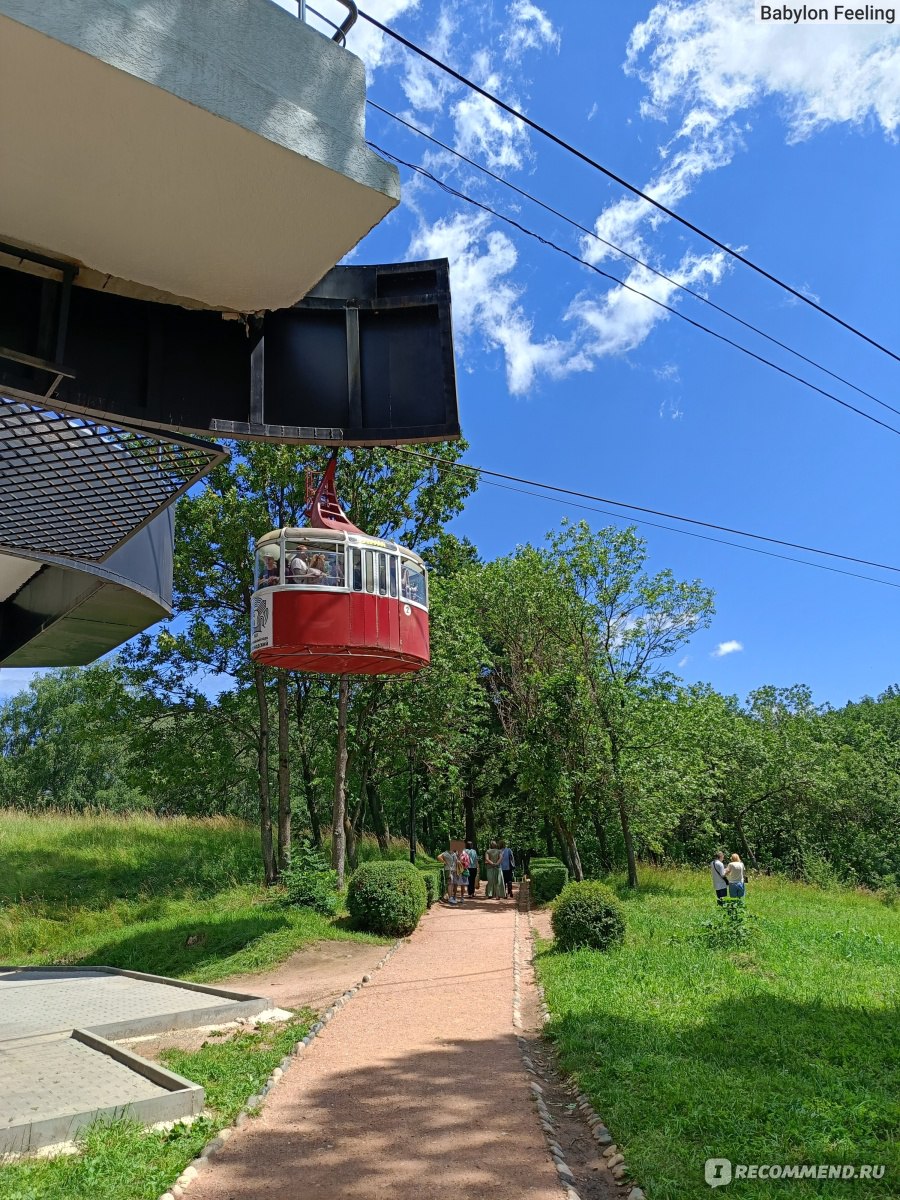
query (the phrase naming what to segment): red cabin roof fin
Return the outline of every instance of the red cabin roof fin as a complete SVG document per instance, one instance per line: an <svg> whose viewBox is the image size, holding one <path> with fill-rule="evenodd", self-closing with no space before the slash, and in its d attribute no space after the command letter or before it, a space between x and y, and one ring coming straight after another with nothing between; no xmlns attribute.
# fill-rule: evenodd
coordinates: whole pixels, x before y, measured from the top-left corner
<svg viewBox="0 0 900 1200"><path fill-rule="evenodd" d="M364 532L351 522L341 507L336 494L335 479L337 455L330 459L321 481L307 506L306 513L308 527L360 533Z"/></svg>

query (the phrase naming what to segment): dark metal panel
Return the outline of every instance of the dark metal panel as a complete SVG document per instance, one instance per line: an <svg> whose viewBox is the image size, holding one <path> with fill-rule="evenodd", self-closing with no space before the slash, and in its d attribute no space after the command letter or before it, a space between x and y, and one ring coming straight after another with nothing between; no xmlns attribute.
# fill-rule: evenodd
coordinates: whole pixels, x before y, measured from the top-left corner
<svg viewBox="0 0 900 1200"><path fill-rule="evenodd" d="M64 350L56 344L57 358L74 377L61 379L36 364L0 358L0 389L25 398L45 397L51 389L58 410L161 429L277 441L376 444L442 440L459 436L448 266L444 259L424 263L337 267L296 307L247 318L116 296L76 286L71 290ZM0 345L22 354L48 359L41 345L41 313L48 289L63 289L66 285L5 267L0 270Z"/></svg>

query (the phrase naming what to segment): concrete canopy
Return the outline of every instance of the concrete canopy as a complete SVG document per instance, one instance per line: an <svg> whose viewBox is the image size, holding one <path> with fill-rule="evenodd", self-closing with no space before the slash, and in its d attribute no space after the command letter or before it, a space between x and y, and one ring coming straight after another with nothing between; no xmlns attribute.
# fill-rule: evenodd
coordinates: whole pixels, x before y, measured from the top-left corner
<svg viewBox="0 0 900 1200"><path fill-rule="evenodd" d="M41 6L30 0L0 0L0 159L16 167L5 172L0 204L0 238L35 247L84 265L78 284L242 312L278 309L295 303L399 201L397 170L370 151L364 139L365 70L358 58L267 0L75 0Z"/></svg>

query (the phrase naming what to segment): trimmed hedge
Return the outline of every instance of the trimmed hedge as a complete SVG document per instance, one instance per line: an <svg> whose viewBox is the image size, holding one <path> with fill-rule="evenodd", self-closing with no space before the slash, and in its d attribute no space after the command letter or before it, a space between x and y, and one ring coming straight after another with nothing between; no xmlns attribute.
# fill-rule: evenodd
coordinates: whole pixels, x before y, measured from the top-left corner
<svg viewBox="0 0 900 1200"><path fill-rule="evenodd" d="M426 889L426 904L428 909L441 898L443 883L443 873L442 868L429 863L422 866L415 864L425 883Z"/></svg>
<svg viewBox="0 0 900 1200"><path fill-rule="evenodd" d="M551 920L557 947L562 950L572 950L582 947L606 950L622 941L625 931L625 920L622 907L614 892L604 884L595 881L569 882L563 889L554 903Z"/></svg>
<svg viewBox="0 0 900 1200"><path fill-rule="evenodd" d="M354 925L367 931L386 936L404 936L413 932L427 906L427 886L423 874L410 863L394 860L390 861L372 861L361 864L350 879L347 895L347 907Z"/></svg>
<svg viewBox="0 0 900 1200"><path fill-rule="evenodd" d="M529 866L529 875L531 882L531 897L536 904L545 903L553 899L561 892L568 882L568 869L561 861L546 859L531 862Z"/></svg>

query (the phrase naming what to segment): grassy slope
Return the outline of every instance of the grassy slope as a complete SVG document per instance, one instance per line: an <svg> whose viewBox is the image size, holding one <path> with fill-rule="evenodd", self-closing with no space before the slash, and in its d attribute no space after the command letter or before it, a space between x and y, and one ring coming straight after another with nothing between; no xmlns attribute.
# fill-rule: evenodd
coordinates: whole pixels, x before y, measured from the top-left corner
<svg viewBox="0 0 900 1200"><path fill-rule="evenodd" d="M346 930L343 918L335 920L304 910L290 910L259 885L257 834L253 828L237 821L160 820L152 817L94 817L32 816L0 811L0 964L102 964L208 982L235 973L263 970L284 960L294 949L321 939L378 940Z"/></svg>
<svg viewBox="0 0 900 1200"><path fill-rule="evenodd" d="M624 1149L629 1166L651 1200L684 1200L711 1195L702 1175L707 1157L724 1157L740 1163L887 1163L887 1176L878 1183L809 1181L733 1182L727 1193L737 1197L900 1196L900 1105L900 914L873 897L847 892L826 892L773 879L754 880L748 890L748 908L760 918L749 944L731 951L709 949L699 925L715 909L705 873L643 869L641 892L630 897L620 881L613 881L625 901L629 932L624 946L608 954L585 951L559 955L544 947L538 961L552 1015L550 1028L566 1067L575 1074Z"/></svg>

